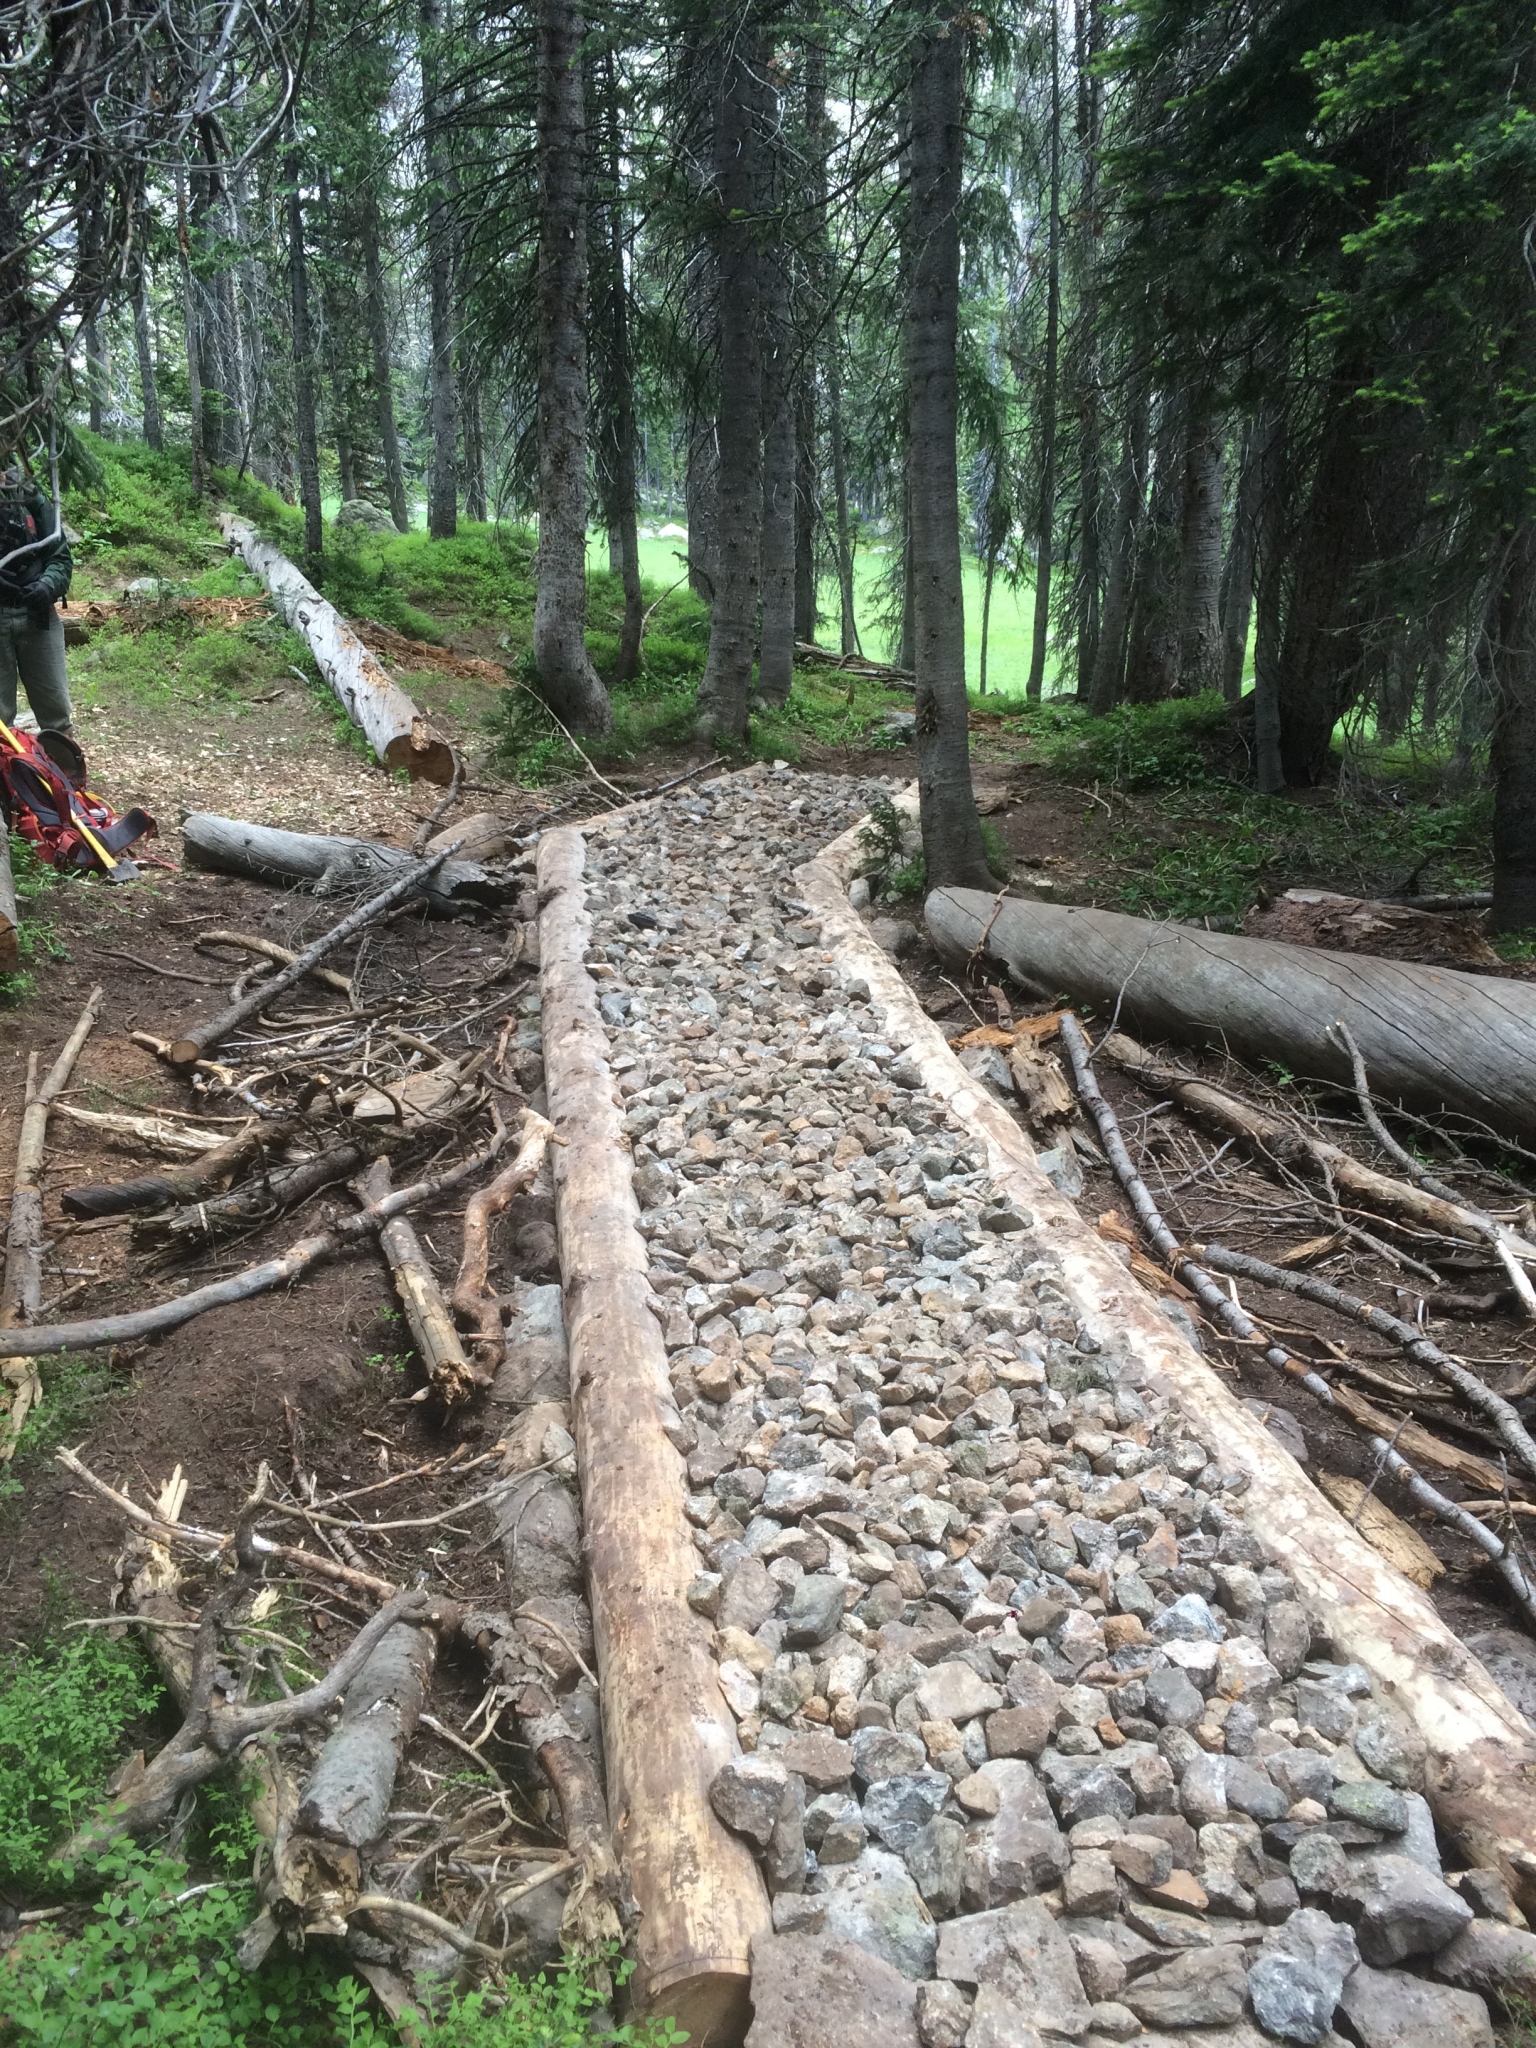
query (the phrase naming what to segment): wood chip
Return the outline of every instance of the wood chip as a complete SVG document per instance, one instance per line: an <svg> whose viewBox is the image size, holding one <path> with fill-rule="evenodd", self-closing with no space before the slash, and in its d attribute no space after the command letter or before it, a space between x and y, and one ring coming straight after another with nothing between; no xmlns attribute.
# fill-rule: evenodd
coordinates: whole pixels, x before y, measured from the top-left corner
<svg viewBox="0 0 1536 2048"><path fill-rule="evenodd" d="M1362 1536L1410 1580L1427 1591L1446 1568L1420 1535L1387 1507L1357 1479L1341 1474L1319 1472L1316 1476L1318 1486L1333 1505L1349 1518Z"/></svg>

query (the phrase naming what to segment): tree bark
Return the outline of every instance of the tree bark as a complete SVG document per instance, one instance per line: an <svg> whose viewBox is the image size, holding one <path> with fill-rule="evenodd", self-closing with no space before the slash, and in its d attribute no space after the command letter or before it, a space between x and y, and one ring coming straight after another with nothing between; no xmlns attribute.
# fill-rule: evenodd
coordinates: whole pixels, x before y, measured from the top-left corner
<svg viewBox="0 0 1536 2048"><path fill-rule="evenodd" d="M1149 509L1140 533L1134 570L1132 619L1123 694L1133 703L1163 702L1178 688L1179 634L1177 585L1185 464L1184 460L1187 408L1183 392L1166 393L1161 405L1155 437L1154 471Z"/></svg>
<svg viewBox="0 0 1536 2048"><path fill-rule="evenodd" d="M607 520L610 538L610 566L622 580L624 611L614 681L628 682L638 675L645 610L638 551L637 429L622 184L621 144L617 85L611 51L604 58L605 109L604 118L607 182L606 313L607 338L606 359L608 461L603 466L608 486Z"/></svg>
<svg viewBox="0 0 1536 2048"><path fill-rule="evenodd" d="M1180 548L1178 690L1188 697L1221 689L1223 648L1220 626L1219 603L1222 560L1223 480L1222 476L1223 430L1203 402L1193 407L1185 459Z"/></svg>
<svg viewBox="0 0 1536 2048"><path fill-rule="evenodd" d="M1264 475L1259 422L1251 420L1245 424L1231 535L1223 567L1220 602L1222 645L1221 691L1228 702L1236 703L1241 696L1253 602L1256 558L1256 532Z"/></svg>
<svg viewBox="0 0 1536 2048"><path fill-rule="evenodd" d="M1090 709L1099 716L1107 712L1119 701L1124 681L1136 551L1146 495L1150 424L1149 381L1145 369L1138 368L1129 379L1121 457L1117 475L1114 526L1101 623L1089 693Z"/></svg>
<svg viewBox="0 0 1536 2048"><path fill-rule="evenodd" d="M1493 621L1492 664L1497 694L1491 748L1495 792L1492 843L1494 870L1491 927L1498 932L1536 929L1536 526L1527 516L1508 540Z"/></svg>
<svg viewBox="0 0 1536 2048"><path fill-rule="evenodd" d="M1280 675L1282 614L1287 551L1288 450L1284 420L1277 410L1261 414L1255 430L1258 447L1259 481L1254 536L1256 562L1255 709L1254 769L1256 789L1262 794L1278 795L1286 785L1281 753Z"/></svg>
<svg viewBox="0 0 1536 2048"><path fill-rule="evenodd" d="M1031 660L1027 683L1027 699L1038 703L1042 694L1049 631L1055 514L1060 323L1061 170L1061 101L1059 7L1049 8L1051 102L1046 263L1047 281L1045 352L1040 402L1040 477L1036 524L1036 561Z"/></svg>
<svg viewBox="0 0 1536 2048"><path fill-rule="evenodd" d="M836 528L835 534L839 596L840 651L844 656L860 653L855 604L854 563L849 506L848 479L842 396L841 335L834 327L828 358L829 421ZM909 648L899 665L911 666ZM910 546L904 548L904 562L910 559Z"/></svg>
<svg viewBox="0 0 1536 2048"><path fill-rule="evenodd" d="M719 344L716 507L718 552L707 659L697 701L697 729L701 739L746 744L760 592L763 495L761 279L753 216L759 201L759 95L755 63L757 51L732 12L718 6L712 17L710 240L714 256Z"/></svg>
<svg viewBox="0 0 1536 2048"><path fill-rule="evenodd" d="M1076 133L1080 165L1080 186L1073 212L1076 220L1069 244L1075 277L1077 306L1072 372L1076 393L1079 481L1077 682L1080 701L1090 699L1102 627L1104 490L1102 472L1103 409L1099 286L1100 168L1105 87L1095 67L1103 46L1103 10L1099 0L1085 0L1075 9L1077 98Z"/></svg>
<svg viewBox="0 0 1536 2048"><path fill-rule="evenodd" d="M685 484L685 514L688 533L688 577L690 589L707 603L713 603L718 565L718 520L717 493L719 469L715 418L694 413L688 418Z"/></svg>
<svg viewBox="0 0 1536 2048"><path fill-rule="evenodd" d="M141 393L142 432L145 443L157 453L163 450L163 421L156 382L152 331L148 298L146 262L141 249L134 261L132 297L135 346Z"/></svg>
<svg viewBox="0 0 1536 2048"><path fill-rule="evenodd" d="M1328 1027L1341 1019L1356 1039L1375 1088L1385 1097L1458 1109L1506 1131L1536 1133L1536 990L1531 984L1355 954L1338 954L1087 909L1076 909L962 889L934 892L924 912L935 943L952 960L978 946L1027 986L1121 1012L1144 1036L1222 1045L1240 1056L1279 1062L1302 1077L1353 1085L1351 1061Z"/></svg>
<svg viewBox="0 0 1536 2048"><path fill-rule="evenodd" d="M953 10L918 31L908 107L909 203L905 343L909 452L910 542L914 603L915 722L925 865L930 887L986 885L989 879L970 772L957 462L957 358L960 252L959 217L963 158L965 32Z"/></svg>
<svg viewBox="0 0 1536 2048"><path fill-rule="evenodd" d="M388 317L382 255L382 228L377 195L371 184L364 198L361 237L365 271L366 309L380 444L390 514L401 532L409 529L409 512L396 421Z"/></svg>
<svg viewBox="0 0 1536 2048"><path fill-rule="evenodd" d="M428 496L428 529L432 538L451 538L456 534L458 511L458 400L455 365L453 228L441 92L438 45L444 27L442 0L420 0L420 58L422 87L423 169L427 193L426 244L429 308L429 383L432 450Z"/></svg>
<svg viewBox="0 0 1536 2048"><path fill-rule="evenodd" d="M538 255L539 368L538 413L540 523L534 627L534 655L540 690L558 718L576 732L601 735L613 727L612 703L586 651L587 375L587 265L582 44L585 23L573 0L540 0L538 57L539 250Z"/></svg>
<svg viewBox="0 0 1536 2048"><path fill-rule="evenodd" d="M188 865L288 886L309 885L317 895L344 895L377 888L421 868L417 857L402 848L348 836L297 833L207 814L191 813L182 826ZM510 879L500 879L476 862L451 858L429 878L424 892L429 909L440 915L460 914L467 906L495 907L505 902L514 889ZM252 993L274 993L273 977ZM429 850L427 858L435 861L445 849ZM304 956L292 955L288 967Z"/></svg>
<svg viewBox="0 0 1536 2048"><path fill-rule="evenodd" d="M762 257L763 314L762 325L763 371L762 457L763 465L761 622L757 688L760 701L771 708L786 705L792 688L795 632L796 508L796 391L791 369L794 346L783 230L771 230ZM763 199L771 220L784 197L782 109L771 100L765 114L768 131Z"/></svg>
<svg viewBox="0 0 1536 2048"><path fill-rule="evenodd" d="M304 220L300 186L301 164L296 150L288 156L288 247L299 484L299 493L304 515L306 558L311 569L323 559L323 531L312 340L309 307L308 269L304 243Z"/></svg>
<svg viewBox="0 0 1536 2048"><path fill-rule="evenodd" d="M836 335L827 329L831 256L827 227L827 156L829 142L826 109L826 52L815 27L803 45L804 132L806 140L805 191L811 215L809 231L813 252L809 265L810 322L802 322L802 334L811 323L817 343L803 347L796 397L795 573L794 634L797 641L815 643L820 616L817 568L817 539L821 508L817 367L825 346L836 347Z"/></svg>
<svg viewBox="0 0 1536 2048"><path fill-rule="evenodd" d="M186 194L186 173L179 166L174 174L178 260L189 390L189 431L192 495L197 499L205 498L207 490L207 460L204 439L203 403Z"/></svg>
<svg viewBox="0 0 1536 2048"><path fill-rule="evenodd" d="M477 371L468 371L463 381L462 427L465 515L471 522L486 523L489 517L483 416L483 387Z"/></svg>

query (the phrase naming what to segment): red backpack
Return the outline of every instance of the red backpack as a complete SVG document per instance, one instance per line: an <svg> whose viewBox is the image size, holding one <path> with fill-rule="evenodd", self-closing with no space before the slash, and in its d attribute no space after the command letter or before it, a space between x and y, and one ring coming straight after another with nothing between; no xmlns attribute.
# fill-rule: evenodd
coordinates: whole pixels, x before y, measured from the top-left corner
<svg viewBox="0 0 1536 2048"><path fill-rule="evenodd" d="M32 846L39 857L58 870L96 872L118 881L133 879L139 871L133 862L121 857L128 847L157 830L153 817L137 807L120 817L104 801L84 788L86 768L82 751L70 736L52 731L33 736L15 731L0 721L0 804L9 830Z"/></svg>

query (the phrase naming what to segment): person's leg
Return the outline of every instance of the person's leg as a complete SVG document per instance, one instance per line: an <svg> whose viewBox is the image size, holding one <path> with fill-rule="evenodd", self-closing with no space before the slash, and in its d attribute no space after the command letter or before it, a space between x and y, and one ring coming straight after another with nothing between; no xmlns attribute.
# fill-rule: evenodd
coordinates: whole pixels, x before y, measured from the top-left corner
<svg viewBox="0 0 1536 2048"><path fill-rule="evenodd" d="M15 635L15 658L20 678L40 730L71 731L72 710L67 681L63 622L55 611L46 629L39 629L30 623Z"/></svg>
<svg viewBox="0 0 1536 2048"><path fill-rule="evenodd" d="M0 606L0 720L9 726L14 724L17 706L18 669L14 641L17 632L30 630L30 624L22 610Z"/></svg>

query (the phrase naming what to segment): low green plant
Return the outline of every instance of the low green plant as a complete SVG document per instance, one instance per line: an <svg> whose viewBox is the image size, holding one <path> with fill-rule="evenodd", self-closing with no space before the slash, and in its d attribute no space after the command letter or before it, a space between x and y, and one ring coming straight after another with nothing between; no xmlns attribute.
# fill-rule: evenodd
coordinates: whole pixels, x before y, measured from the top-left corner
<svg viewBox="0 0 1536 2048"><path fill-rule="evenodd" d="M78 1631L40 1651L17 1650L0 1667L0 1885L57 1888L62 1873L49 1860L59 1845L99 1801L105 1776L123 1751L127 1731L153 1713L161 1694L141 1650L132 1642L113 1642L97 1631Z"/></svg>
<svg viewBox="0 0 1536 2048"><path fill-rule="evenodd" d="M1014 866L1014 858L999 828L989 818L981 818L980 823L981 838L988 868L994 879L1005 884L1011 877Z"/></svg>
<svg viewBox="0 0 1536 2048"><path fill-rule="evenodd" d="M30 963L44 957L61 957L63 949L57 938L51 910L56 891L68 885L67 879L38 857L26 841L13 834L10 843L12 875L17 907L17 947L22 966L0 974L0 1007L17 1007L34 993L37 979Z"/></svg>
<svg viewBox="0 0 1536 2048"><path fill-rule="evenodd" d="M1230 730L1232 709L1217 692L1192 698L1172 699L1150 705L1124 704L1102 717L1055 718L1035 723L1047 762L1071 780L1096 782L1110 788L1133 790L1156 786L1192 786L1216 780L1211 761L1211 743Z"/></svg>

